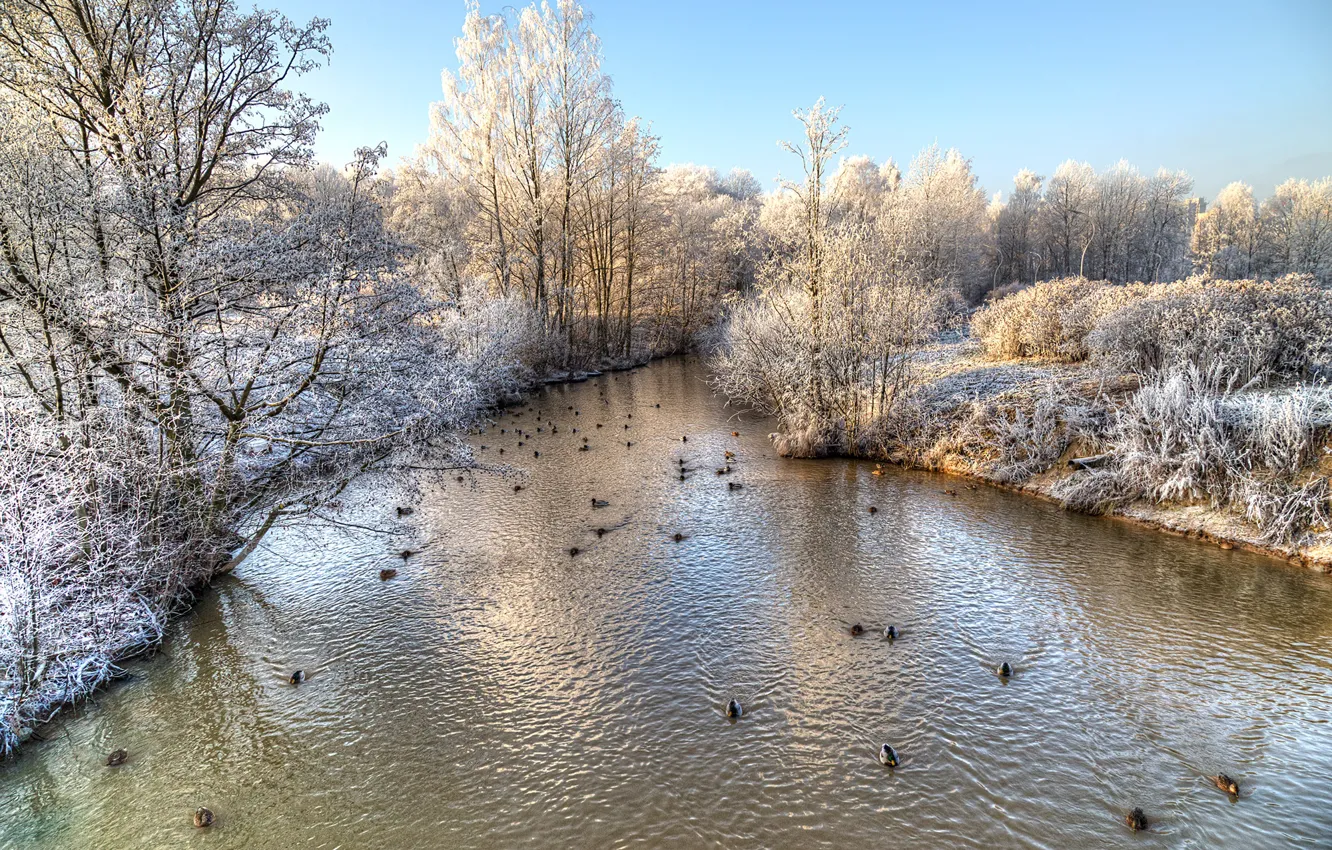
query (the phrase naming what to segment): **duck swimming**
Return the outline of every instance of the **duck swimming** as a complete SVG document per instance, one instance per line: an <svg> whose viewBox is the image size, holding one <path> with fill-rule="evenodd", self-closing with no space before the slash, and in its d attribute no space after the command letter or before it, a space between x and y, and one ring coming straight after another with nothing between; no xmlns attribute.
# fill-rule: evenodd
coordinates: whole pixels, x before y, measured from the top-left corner
<svg viewBox="0 0 1332 850"><path fill-rule="evenodd" d="M594 508L601 508L609 506L610 503L608 501L595 498L591 498L591 503Z"/></svg>
<svg viewBox="0 0 1332 850"><path fill-rule="evenodd" d="M193 823L196 828L205 828L211 826L214 822L215 818L213 813L210 809L201 806L194 811L193 818Z"/></svg>
<svg viewBox="0 0 1332 850"><path fill-rule="evenodd" d="M876 506L871 505L870 507L869 505L868 511L870 514L874 514L878 512L878 510Z"/></svg>
<svg viewBox="0 0 1332 850"><path fill-rule="evenodd" d="M892 746L885 743L882 747L878 754L878 758L881 764L888 767L894 767L899 766L899 759L897 754Z"/></svg>
<svg viewBox="0 0 1332 850"><path fill-rule="evenodd" d="M894 624L889 626L884 629L884 637L888 640L894 640L900 635Z"/></svg>
<svg viewBox="0 0 1332 850"><path fill-rule="evenodd" d="M1148 827L1148 821L1145 814L1141 808L1135 808L1125 816L1125 821L1131 830L1136 831L1145 831Z"/></svg>
<svg viewBox="0 0 1332 850"><path fill-rule="evenodd" d="M387 581L397 576L399 570L391 568L384 568L379 571L379 577L381 581Z"/></svg>
<svg viewBox="0 0 1332 850"><path fill-rule="evenodd" d="M676 531L672 538L676 543L681 542L686 539L685 535Z"/></svg>
<svg viewBox="0 0 1332 850"><path fill-rule="evenodd" d="M739 490L744 486L739 483L731 481L727 483L728 490Z"/></svg>
<svg viewBox="0 0 1332 850"><path fill-rule="evenodd" d="M1231 795L1237 797L1239 794L1239 787L1237 782L1227 775L1223 773L1210 778L1217 787Z"/></svg>
<svg viewBox="0 0 1332 850"><path fill-rule="evenodd" d="M1006 661L1001 664L997 670L997 674L1003 678L1007 678L1013 676L1013 667Z"/></svg>
<svg viewBox="0 0 1332 850"><path fill-rule="evenodd" d="M128 751L122 748L116 750L109 754L106 760L106 765L112 767L123 765L127 759L128 755Z"/></svg>
<svg viewBox="0 0 1332 850"><path fill-rule="evenodd" d="M569 553L571 557L575 557L579 554L580 550L576 547L570 547Z"/></svg>
<svg viewBox="0 0 1332 850"><path fill-rule="evenodd" d="M850 627L850 634L853 636L860 636L864 631L864 627L860 623L856 623Z"/></svg>
<svg viewBox="0 0 1332 850"><path fill-rule="evenodd" d="M733 698L728 703L726 709L726 715L728 718L735 719L741 717L743 713L743 708L739 701Z"/></svg>
<svg viewBox="0 0 1332 850"><path fill-rule="evenodd" d="M292 673L289 679L290 685L297 686L303 683L306 679L306 675L303 670L298 669Z"/></svg>
<svg viewBox="0 0 1332 850"><path fill-rule="evenodd" d="M414 514L414 508L409 507L398 506L396 510L398 516L408 516Z"/></svg>

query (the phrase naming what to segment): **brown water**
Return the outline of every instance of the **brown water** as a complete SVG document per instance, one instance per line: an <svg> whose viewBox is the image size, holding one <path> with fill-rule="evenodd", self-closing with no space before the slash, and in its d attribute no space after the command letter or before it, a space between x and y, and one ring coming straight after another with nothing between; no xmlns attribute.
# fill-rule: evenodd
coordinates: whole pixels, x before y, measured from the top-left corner
<svg viewBox="0 0 1332 850"><path fill-rule="evenodd" d="M515 437L514 425L535 432L536 412L504 417L476 440L484 459L520 462L530 474L516 494L513 479L362 482L342 518L392 531L288 529L205 597L156 659L131 665L132 678L66 718L56 737L0 767L0 846L31 848L777 847L1203 847L1329 846L1332 831L1332 580L1260 558L1173 538L952 479L841 461L789 461L772 456L764 422L735 415L708 391L700 364L675 361L540 394L533 404L556 417L561 433ZM1155 824L1147 834L1130 834L1121 817L1141 805ZM1241 782L1238 802L1212 787L1205 776L1223 771ZM201 804L217 812L215 827L195 831L189 816ZM890 772L874 756L890 741L904 762ZM125 767L105 768L105 753L122 746L132 753ZM731 476L714 474L728 448L738 454ZM723 716L732 695L746 706L738 723ZM1005 659L1018 669L1008 682L992 672ZM889 622L903 631L895 643L878 637ZM310 678L296 689L285 678L298 667ZM412 501L418 510L400 522L394 508ZM404 563L394 554L407 546L424 550ZM386 565L401 569L387 584L376 575ZM695 471L678 481L678 458Z"/></svg>

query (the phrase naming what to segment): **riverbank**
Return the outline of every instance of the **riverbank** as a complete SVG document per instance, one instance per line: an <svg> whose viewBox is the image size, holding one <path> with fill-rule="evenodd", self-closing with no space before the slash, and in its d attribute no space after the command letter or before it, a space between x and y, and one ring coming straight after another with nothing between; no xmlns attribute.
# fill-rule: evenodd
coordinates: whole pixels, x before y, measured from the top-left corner
<svg viewBox="0 0 1332 850"><path fill-rule="evenodd" d="M150 565L130 552L104 570L90 570L82 576L78 559L53 558L39 581L20 583L16 573L0 587L0 621L9 626L11 663L0 664L10 674L0 680L0 760L13 754L30 739L42 739L42 729L57 721L62 712L85 701L124 676L123 664L157 652L171 623L193 611L199 597L218 577L228 574L254 550L247 540L235 537L229 547L208 546L205 555L183 551L156 553ZM645 365L660 355L642 354L630 357L575 357L577 368L537 371L517 364L483 387L481 419L499 418L507 407L518 405L543 387L581 383L604 373L628 371ZM60 505L53 505L45 524L52 529L73 518L73 509L58 517ZM459 468L483 469L469 454L464 454ZM21 611L17 600L26 593L31 599L31 611ZM25 667L28 654L40 657ZM308 513L313 517L325 508L321 505Z"/></svg>
<svg viewBox="0 0 1332 850"><path fill-rule="evenodd" d="M1194 498L1158 501L1143 499L1097 505L1077 501L1080 490L1119 459L1093 436L1143 389L1143 381L1137 375L1109 375L1088 365L1036 360L1008 362L987 359L975 339L956 337L928 346L916 359L918 397L909 428L894 420L862 435L849 455L924 470L939 471L1059 503L1064 507L1114 518L1231 549L1243 549L1323 572L1332 572L1332 529L1324 523L1302 530L1290 540L1275 540L1235 504L1218 503L1199 492ZM1293 477L1303 483L1332 475L1332 419L1327 418L1329 394L1323 389L1324 400L1316 424L1320 434L1314 461ZM1242 403L1252 408L1280 402L1289 392L1288 386L1245 390ZM793 448L775 433L777 448L791 455Z"/></svg>

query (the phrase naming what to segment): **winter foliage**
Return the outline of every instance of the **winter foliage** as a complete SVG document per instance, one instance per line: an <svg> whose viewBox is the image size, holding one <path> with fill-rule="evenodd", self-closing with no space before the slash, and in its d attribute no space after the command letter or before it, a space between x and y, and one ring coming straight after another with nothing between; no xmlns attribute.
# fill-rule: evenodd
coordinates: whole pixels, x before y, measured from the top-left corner
<svg viewBox="0 0 1332 850"><path fill-rule="evenodd" d="M422 148L389 169L383 146L361 148L344 168L316 163L310 150L326 108L298 91L299 79L329 58L328 21L302 23L233 2L12 0L0 12L0 757L61 706L116 676L123 657L152 647L193 588L245 559L273 527L321 512L355 476L400 464L441 470L473 464L459 434L494 404L556 371L638 363L655 356L708 347L720 392L777 418L776 448L788 455L850 454L970 472L1013 486L1055 475L1054 492L1075 508L1101 512L1135 504L1203 504L1241 516L1271 544L1293 546L1329 525L1328 436L1332 421L1332 181L1288 181L1259 203L1250 187L1233 183L1208 204L1185 173L1063 162L1048 178L1024 169L1005 198L987 199L966 156L935 144L904 163L848 154L849 130L824 100L794 114L793 173L769 191L748 172L659 162L659 138L616 99L589 16L575 0L536 3L487 16L471 1ZM1095 454L1098 464L1056 477L1069 454Z"/></svg>

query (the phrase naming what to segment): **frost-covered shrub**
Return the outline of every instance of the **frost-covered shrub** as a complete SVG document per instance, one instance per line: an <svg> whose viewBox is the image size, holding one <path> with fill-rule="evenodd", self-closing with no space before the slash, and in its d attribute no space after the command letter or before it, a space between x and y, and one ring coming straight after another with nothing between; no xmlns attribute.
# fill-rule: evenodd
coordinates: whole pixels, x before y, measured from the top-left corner
<svg viewBox="0 0 1332 850"><path fill-rule="evenodd" d="M1225 366L1215 374L1244 383L1276 376L1295 376L1327 369L1332 362L1332 292L1318 288L1309 278L1291 276L1277 281L1209 281L1198 277L1172 283L1116 285L1071 279L1042 282L996 302L974 316L971 328L989 357L1003 359L1041 357L1073 361L1089 358L1110 369L1129 372L1176 368L1188 363Z"/></svg>
<svg viewBox="0 0 1332 850"><path fill-rule="evenodd" d="M1072 308L1084 299L1108 285L1079 278L1070 278L1044 282L1021 290L997 301L977 313L972 321L972 331L989 357L997 359L1012 359L1026 357L1043 357L1071 359L1069 350L1077 344L1065 327L1066 317L1072 318Z"/></svg>
<svg viewBox="0 0 1332 850"><path fill-rule="evenodd" d="M1294 477L1317 459L1322 445L1321 434L1332 427L1332 386L1301 384L1276 394L1241 394L1226 398L1223 404L1224 415L1241 437L1249 465L1277 476Z"/></svg>
<svg viewBox="0 0 1332 850"><path fill-rule="evenodd" d="M1078 472L1056 486L1054 493L1072 508L1100 512L1137 499L1157 503L1204 501L1216 507L1231 506L1255 523L1267 542L1289 542L1314 525L1326 523L1329 508L1327 477L1309 471L1332 424L1332 390L1323 385L1299 385L1276 395L1236 390L1228 379L1228 364L1219 361L1206 369L1191 363L1170 371L1152 373L1141 388L1114 412L1099 441L1112 460L1106 468Z"/></svg>
<svg viewBox="0 0 1332 850"><path fill-rule="evenodd" d="M217 567L188 515L182 515L170 492L171 481L138 442L135 424L125 419L99 418L94 433L63 433L44 427L42 420L0 395L0 758L11 752L26 732L68 700L84 697L116 673L115 661L158 642L169 611L187 588Z"/></svg>
<svg viewBox="0 0 1332 850"><path fill-rule="evenodd" d="M1142 296L1102 317L1085 339L1094 360L1121 371L1143 372L1155 369L1175 369L1190 363L1205 366L1224 381L1265 381L1273 376L1294 377L1313 372L1332 359L1332 294L1302 279L1290 278L1275 282L1214 282L1201 285L1190 282L1142 288Z"/></svg>
<svg viewBox="0 0 1332 850"><path fill-rule="evenodd" d="M1296 539L1307 529L1320 526L1327 526L1332 519L1332 489L1326 476L1314 476L1299 484L1280 478L1270 479L1244 478L1237 489L1235 501L1243 507L1244 515L1261 530L1263 541L1271 543L1287 543Z"/></svg>

